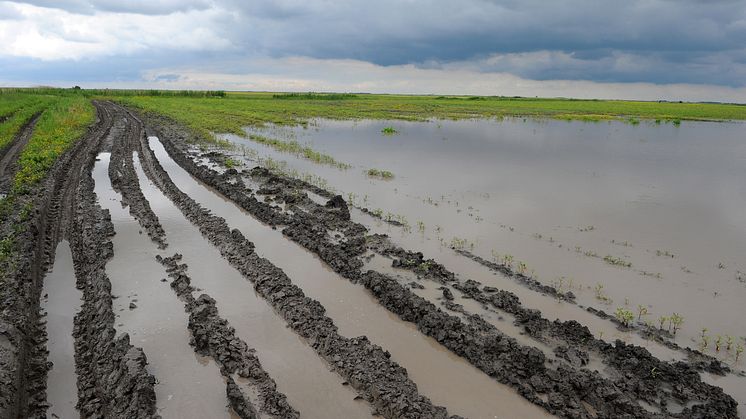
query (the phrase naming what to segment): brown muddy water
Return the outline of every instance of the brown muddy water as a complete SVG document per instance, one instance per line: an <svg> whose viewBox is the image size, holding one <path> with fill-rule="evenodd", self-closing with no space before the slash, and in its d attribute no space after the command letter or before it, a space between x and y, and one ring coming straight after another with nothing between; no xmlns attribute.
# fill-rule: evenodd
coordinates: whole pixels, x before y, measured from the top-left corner
<svg viewBox="0 0 746 419"><path fill-rule="evenodd" d="M746 295L746 217L742 216L746 201L746 146L743 123L684 122L679 126L646 122L636 125L619 122L590 123L516 119L413 122L393 121L312 121L310 128L273 126L248 132L276 138L293 139L354 166L347 170L316 164L233 135L221 137L252 150L247 156L275 166L334 190L356 204L408 223L408 230L389 226L355 210L352 217L375 231L387 232L396 244L426 253L465 279L470 278L514 292L528 307L540 309L547 318L576 319L607 340L618 338L644 346L661 359L680 359L681 354L641 340L637 335L619 332L610 324L575 307L538 294L455 253L449 247L461 247L489 260L508 257L526 263L527 271L542 282L576 294L578 303L612 312L623 306L637 313L638 305L648 309L647 321L657 325L659 317L681 313L685 320L675 342L699 349L703 327L712 342L718 336L730 336L746 346L746 323L738 321ZM735 364L733 351L715 351L712 343L704 351L720 358L738 370L744 369L744 357ZM393 180L378 180L364 174L370 167L394 172ZM746 403L746 382L727 392ZM392 125L400 134L384 137L380 129ZM627 267L608 262L617 260L632 265Z"/></svg>
<svg viewBox="0 0 746 419"><path fill-rule="evenodd" d="M127 332L133 345L143 348L148 360L147 370L159 380L155 387L158 413L165 418L232 417L225 395L225 384L218 367L212 360L196 355L189 343L188 316L184 310L184 304L161 278L166 278L166 271L154 258L158 247L142 232L138 223L120 203L121 196L112 189L108 174L109 153L100 153L92 173L95 183L95 192L102 207L110 211L116 234L113 238L114 256L106 265L106 271L112 283L113 307L116 316L115 327L118 333Z"/></svg>
<svg viewBox="0 0 746 419"><path fill-rule="evenodd" d="M53 364L51 369L48 373L47 386L47 400L50 406L47 412L48 417L70 418L80 416L75 407L77 402L77 390L74 355L74 342L72 334L74 324L73 319L81 304L82 294L76 287L76 282L71 250L68 241L62 241L57 245L53 267L44 277L42 308L46 314L47 348L49 352L49 361Z"/></svg>
<svg viewBox="0 0 746 419"><path fill-rule="evenodd" d="M362 286L354 285L331 270L314 255L282 236L281 232L261 223L235 205L226 201L207 187L197 181L175 163L155 137L150 137L150 144L161 164L178 187L214 214L223 217L232 228L237 228L256 245L256 252L279 267L310 297L322 303L342 334L351 337L363 335L390 352L393 360L405 367L422 394L430 398L434 403L447 407L450 413L475 418L499 418L501 412L510 411L511 417L522 418L550 417L549 413L525 400L512 389L497 382L421 333L412 325L402 321L382 307Z"/></svg>
<svg viewBox="0 0 746 419"><path fill-rule="evenodd" d="M167 235L169 247L161 252L164 256L179 253L183 255L182 263L187 263L193 286L215 299L220 313L236 330L236 335L253 348L264 369L276 381L278 390L286 395L290 404L301 413L302 417L315 418L341 417L348 418L371 418L371 408L366 402L355 400L357 393L348 386L342 386L343 378L331 371L329 367L303 339L294 333L263 299L256 294L251 283L229 264L220 254L182 214L160 190L148 180L137 160L135 165L143 193L160 221ZM172 177L170 162L161 159L161 163ZM225 392L224 388L218 393L222 396ZM180 186L179 182L174 178L175 183Z"/></svg>

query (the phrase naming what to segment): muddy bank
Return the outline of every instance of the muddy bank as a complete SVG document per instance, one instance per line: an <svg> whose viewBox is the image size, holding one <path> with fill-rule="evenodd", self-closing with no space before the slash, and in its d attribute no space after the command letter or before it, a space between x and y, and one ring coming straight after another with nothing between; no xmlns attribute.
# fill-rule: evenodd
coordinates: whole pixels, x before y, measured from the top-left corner
<svg viewBox="0 0 746 419"><path fill-rule="evenodd" d="M415 322L421 330L444 342L445 346L466 357L497 378L511 383L528 399L554 412L573 417L582 417L594 411L606 415L628 414L637 417L654 417L661 414L682 417L735 416L735 402L717 388L702 384L696 371L686 364L661 363L643 349L619 343L615 346L603 343L615 351L607 355L606 362L624 373L613 381L576 368L569 363L547 367L542 351L517 344L514 340L477 318L465 324L458 318L450 316L385 275L361 272L362 262L359 258L368 250L364 227L350 222L343 199L335 198L323 208L310 201L303 191L310 189L301 182L275 176L262 170L252 170L251 177L262 185L258 192L290 209L286 212L278 205L259 201L244 187L241 176L234 170L220 174L194 163L187 154L183 139L189 135L158 120L161 126L159 134L172 157L188 171L265 222L288 225L282 232L318 255L336 271L355 281L361 281L372 290L382 304L406 320ZM535 310L524 309L514 295L503 291L501 305L523 315L521 326L535 327L539 336L549 329L567 342L580 341L591 333L581 326L566 322L553 329L547 327L548 322ZM499 349L509 355L492 361L488 355L495 350L479 349L483 342L499 342ZM655 387L664 381L681 387L670 393L657 391ZM678 400L683 405L691 401L702 403L674 412ZM647 411L636 400L646 401L661 410ZM332 240L330 231L341 231L343 239ZM588 387L578 387L577 383L593 383ZM449 331L456 331L449 340ZM666 408L671 401L671 412ZM282 217L290 219L281 223Z"/></svg>
<svg viewBox="0 0 746 419"><path fill-rule="evenodd" d="M435 406L429 400L418 393L416 385L408 378L405 370L389 359L389 355L364 337L348 338L339 335L333 322L324 314L325 310L317 301L310 299L279 269L253 252L253 244L244 238L238 230L230 230L223 219L211 215L189 197L175 187L145 144L140 154L143 165L147 174L181 210L187 218L201 230L203 235L220 250L224 257L247 278L254 283L256 292L269 302L295 332L304 337L320 356L324 359L384 417L427 417L440 418L449 416L444 408Z"/></svg>
<svg viewBox="0 0 746 419"><path fill-rule="evenodd" d="M262 417L281 418L296 418L300 415L288 404L286 396L278 391L275 382L263 369L258 359L246 343L235 335L235 330L219 315L215 300L206 294L202 294L195 298L193 294L196 290L192 287L186 264L180 264L181 255L177 254L164 258L157 256L157 260L167 268L168 275L172 278L171 287L185 303L185 308L189 315L188 327L192 336L190 343L198 354L211 357L220 365L222 374L226 377L227 384L226 393L230 404L236 414L245 419L254 418L260 413ZM245 394L232 378L234 374L246 379L250 394ZM251 396L255 396L255 400L251 400Z"/></svg>

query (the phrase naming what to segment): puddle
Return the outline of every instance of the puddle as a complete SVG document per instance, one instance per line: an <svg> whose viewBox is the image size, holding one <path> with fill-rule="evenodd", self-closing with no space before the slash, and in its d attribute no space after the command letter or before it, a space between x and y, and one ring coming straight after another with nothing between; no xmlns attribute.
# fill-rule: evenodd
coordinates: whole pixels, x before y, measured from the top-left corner
<svg viewBox="0 0 746 419"><path fill-rule="evenodd" d="M189 343L190 334L187 328L188 317L183 304L169 286L168 282L160 282L166 275L164 268L154 260L157 249L126 208L122 208L119 194L112 189L108 175L109 153L100 153L92 173L95 183L95 192L102 207L110 211L116 234L113 238L114 256L106 265L106 271L112 283L112 294L117 297L112 304L116 316L115 327L118 333L127 332L133 345L143 348L148 360L148 370L159 381L155 387L158 413L165 418L232 417L225 394L225 384L217 366L212 360L196 355Z"/></svg>
<svg viewBox="0 0 746 419"><path fill-rule="evenodd" d="M73 319L81 304L82 294L76 287L76 282L71 251L69 244L66 240L57 245L53 268L44 277L42 308L46 313L47 347L49 354L49 359L53 364L47 379L47 400L50 406L47 412L48 416L64 418L80 416L75 407L77 403L77 377L75 371L73 327Z"/></svg>
<svg viewBox="0 0 746 419"><path fill-rule="evenodd" d="M746 176L746 145L742 142L744 123L685 122L679 127L669 124L606 122L592 123L510 118L502 120L476 120L417 122L393 121L312 121L310 130L299 127L268 127L259 134L282 139L293 139L355 166L344 172L289 155L230 134L221 137L258 151L259 156L287 162L287 169L319 176L346 198L351 192L356 203L404 217L414 229L409 235L423 242L448 244L456 237L485 259L492 259L492 251L522 261L547 285L561 276L572 279L581 290L573 290L582 305L599 307L592 287L601 282L607 295L614 301L612 311L628 299L630 307L649 306L651 320L677 312L686 318L678 342L696 340L702 326L715 333L746 337L746 323L729 321L740 312L746 293L746 266L741 255L746 254L746 219L742 215L746 197L743 180ZM389 170L396 176L390 181L373 180L363 173L368 167ZM606 254L632 262L631 269L614 266L602 260ZM399 135L383 136L380 131L384 126L395 126ZM546 301L533 308L545 309ZM422 221L423 233L415 230Z"/></svg>
<svg viewBox="0 0 746 419"><path fill-rule="evenodd" d="M525 400L508 387L500 384L441 346L434 340L425 336L413 325L402 321L383 307L361 286L352 284L329 269L316 257L285 237L280 232L262 224L236 206L226 201L193 178L170 158L156 138L150 136L150 144L161 164L178 187L216 215L223 217L232 228L237 228L256 245L256 251L282 269L308 296L317 300L323 305L343 335L350 337L365 335L391 353L394 360L406 369L422 394L428 397L436 404L446 406L450 413L471 417L491 418L499 416L501 412L510 411L513 417L537 418L550 416L547 412ZM154 198L148 197L154 207L159 205ZM215 300L223 302L222 295ZM198 252L204 254L204 249L200 248ZM260 359L265 362L259 350Z"/></svg>
<svg viewBox="0 0 746 419"><path fill-rule="evenodd" d="M266 372L276 381L278 390L286 395L290 404L306 418L326 418L333 417L356 418L371 418L371 410L368 403L354 400L358 394L348 386L341 385L344 379L333 371L304 340L287 327L286 323L261 297L257 296L251 283L229 264L220 254L182 214L146 177L137 159L135 165L143 193L161 222L169 241L169 247L162 255L169 256L177 252L183 255L182 263L187 263L192 285L216 300L219 312L236 330L236 335L256 350L256 354ZM161 160L165 169L171 169L167 163ZM193 196L192 190L184 190ZM224 387L219 394L225 395Z"/></svg>

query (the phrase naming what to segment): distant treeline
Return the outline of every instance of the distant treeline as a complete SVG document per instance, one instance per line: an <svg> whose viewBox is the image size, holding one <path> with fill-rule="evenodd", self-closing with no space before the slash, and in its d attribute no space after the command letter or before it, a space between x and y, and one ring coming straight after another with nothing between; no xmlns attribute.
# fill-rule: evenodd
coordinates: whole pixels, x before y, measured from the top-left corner
<svg viewBox="0 0 746 419"><path fill-rule="evenodd" d="M332 93L326 94L314 93L310 92L308 93L290 93L274 94L272 99L299 100L339 100L352 99L357 98L357 95L348 93Z"/></svg>
<svg viewBox="0 0 746 419"><path fill-rule="evenodd" d="M53 95L59 96L60 95L81 94L87 96L150 96L173 97L192 97L196 98L215 97L226 97L226 92L222 90L211 90L207 91L189 90L168 90L146 89L84 89L77 86L71 88L36 87L30 88L0 88L0 94L21 93L30 94Z"/></svg>

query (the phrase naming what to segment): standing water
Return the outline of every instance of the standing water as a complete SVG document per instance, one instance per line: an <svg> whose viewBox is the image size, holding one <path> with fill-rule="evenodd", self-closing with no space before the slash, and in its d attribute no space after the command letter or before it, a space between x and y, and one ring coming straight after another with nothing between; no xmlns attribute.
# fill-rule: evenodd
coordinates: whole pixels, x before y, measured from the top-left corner
<svg viewBox="0 0 746 419"><path fill-rule="evenodd" d="M74 357L73 322L74 317L81 304L82 294L76 287L76 283L71 250L68 241L63 241L57 245L53 267L44 278L42 308L47 314L47 348L49 352L49 359L53 365L48 374L47 389L47 400L50 406L48 410L48 417L54 417L65 418L79 416L75 407L77 403L77 389Z"/></svg>

